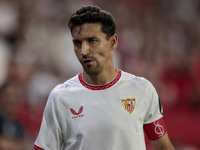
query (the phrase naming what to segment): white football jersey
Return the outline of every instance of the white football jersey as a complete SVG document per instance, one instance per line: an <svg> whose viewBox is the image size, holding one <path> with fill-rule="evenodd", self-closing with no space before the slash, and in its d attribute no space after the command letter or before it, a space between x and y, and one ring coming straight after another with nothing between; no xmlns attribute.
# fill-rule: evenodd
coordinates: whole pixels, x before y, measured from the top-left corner
<svg viewBox="0 0 200 150"><path fill-rule="evenodd" d="M146 150L143 125L151 123L163 117L160 109L158 96L156 91L152 84L147 80L122 71L118 69L118 73L114 80L107 84L99 86L88 85L82 78L82 73L79 74L53 89L50 95L45 109L39 134L35 144L36 147L47 150L60 150L61 148L64 150Z"/></svg>

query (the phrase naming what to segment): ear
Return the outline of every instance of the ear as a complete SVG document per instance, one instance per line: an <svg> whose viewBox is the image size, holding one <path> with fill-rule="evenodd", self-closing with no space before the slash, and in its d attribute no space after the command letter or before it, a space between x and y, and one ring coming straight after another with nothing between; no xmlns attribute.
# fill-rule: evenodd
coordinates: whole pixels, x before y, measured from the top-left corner
<svg viewBox="0 0 200 150"><path fill-rule="evenodd" d="M118 38L117 34L113 34L115 35L111 36L109 40L110 40L109 47L110 45L110 50L112 50L116 49L116 48L118 44Z"/></svg>

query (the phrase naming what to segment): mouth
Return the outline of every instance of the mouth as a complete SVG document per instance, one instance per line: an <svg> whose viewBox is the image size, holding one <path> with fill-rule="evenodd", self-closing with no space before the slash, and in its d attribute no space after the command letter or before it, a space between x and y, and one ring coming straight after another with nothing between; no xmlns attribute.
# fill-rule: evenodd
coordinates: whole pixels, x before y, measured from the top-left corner
<svg viewBox="0 0 200 150"><path fill-rule="evenodd" d="M82 64L89 65L91 64L93 60L88 59L84 59L82 62L84 63Z"/></svg>

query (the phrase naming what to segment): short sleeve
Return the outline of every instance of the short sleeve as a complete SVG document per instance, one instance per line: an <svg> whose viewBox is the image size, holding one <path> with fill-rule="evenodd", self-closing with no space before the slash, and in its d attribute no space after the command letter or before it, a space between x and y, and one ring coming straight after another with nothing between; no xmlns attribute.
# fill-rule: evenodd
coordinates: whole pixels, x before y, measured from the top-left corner
<svg viewBox="0 0 200 150"><path fill-rule="evenodd" d="M157 93L153 85L149 82L148 88L147 90L146 107L146 114L144 118L144 124L148 124L153 122L163 117L163 110Z"/></svg>
<svg viewBox="0 0 200 150"><path fill-rule="evenodd" d="M50 94L45 108L41 125L39 133L35 143L35 147L36 146L42 149L49 150L55 149L56 150L61 149L62 142L61 125L59 121L59 117L57 105L58 98L58 94L53 90Z"/></svg>

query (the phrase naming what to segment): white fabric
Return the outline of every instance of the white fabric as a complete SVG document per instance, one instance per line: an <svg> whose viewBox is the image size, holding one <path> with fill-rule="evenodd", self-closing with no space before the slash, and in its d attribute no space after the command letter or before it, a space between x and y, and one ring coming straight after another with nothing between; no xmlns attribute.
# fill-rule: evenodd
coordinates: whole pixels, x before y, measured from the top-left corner
<svg viewBox="0 0 200 150"><path fill-rule="evenodd" d="M57 86L51 93L46 106L40 131L37 139L35 143L38 146L46 150L60 150L63 145L63 150L138 150L146 150L143 128L143 124L151 123L163 117L159 110L159 103L158 96L154 88L150 82L143 78L137 77L128 73L119 70L121 76L118 81L108 88L101 90L100 89L94 90L87 88L80 82L78 75L67 81L63 84ZM135 98L135 108L132 113L128 113L122 105L122 99L129 99ZM74 110L77 114L73 114L70 108Z"/></svg>

